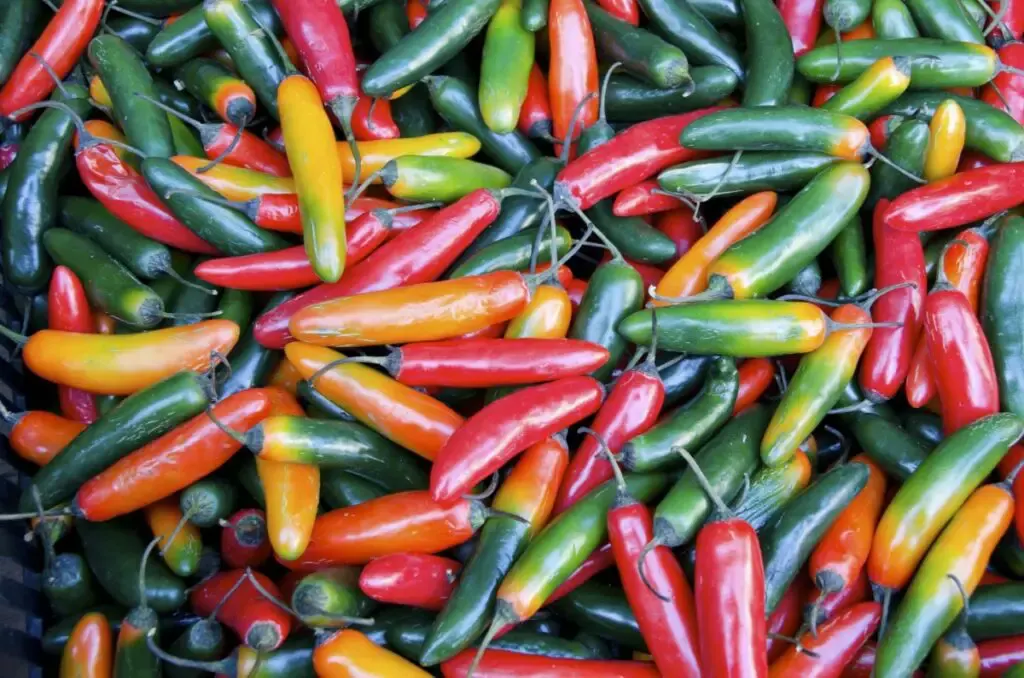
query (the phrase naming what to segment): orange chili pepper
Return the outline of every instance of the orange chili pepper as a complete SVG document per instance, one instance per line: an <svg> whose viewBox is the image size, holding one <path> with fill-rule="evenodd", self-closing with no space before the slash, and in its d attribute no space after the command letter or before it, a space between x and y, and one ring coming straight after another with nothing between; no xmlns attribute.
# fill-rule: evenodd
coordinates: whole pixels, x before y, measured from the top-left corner
<svg viewBox="0 0 1024 678"><path fill-rule="evenodd" d="M774 380L775 368L771 360L764 358L752 358L744 361L738 368L739 386L732 413L737 414L757 401Z"/></svg>
<svg viewBox="0 0 1024 678"><path fill-rule="evenodd" d="M4 411L0 413L3 419L2 429L6 432L11 449L23 459L39 466L44 466L53 458L87 426L83 424L46 411L29 411L22 413L11 413Z"/></svg>
<svg viewBox="0 0 1024 678"><path fill-rule="evenodd" d="M277 366L271 374L267 382L267 386L280 388L295 396L297 393L298 385L303 379L302 375L294 365L287 360L282 360Z"/></svg>
<svg viewBox="0 0 1024 678"><path fill-rule="evenodd" d="M529 300L529 291L521 273L510 271L500 271L489 274L408 286L345 297L307 307L293 315L288 327L292 336L301 341L319 345L342 347L393 344L447 339L482 329L496 323L513 319L525 308Z"/></svg>
<svg viewBox="0 0 1024 678"><path fill-rule="evenodd" d="M966 117L961 107L953 99L943 101L937 106L929 125L930 136L926 151L923 174L925 179L930 182L949 177L956 173L966 136Z"/></svg>
<svg viewBox="0 0 1024 678"><path fill-rule="evenodd" d="M777 194L767 191L752 195L736 204L665 273L655 290L659 296L668 297L690 296L707 289L707 271L710 264L732 245L753 232L769 220L777 202ZM654 300L652 304L664 307L665 303Z"/></svg>
<svg viewBox="0 0 1024 678"><path fill-rule="evenodd" d="M111 678L113 663L113 640L110 626L105 616L97 611L82 616L74 627L64 648L60 666L59 678Z"/></svg>
<svg viewBox="0 0 1024 678"><path fill-rule="evenodd" d="M180 576L191 576L197 572L203 544L199 528L187 521L180 508L177 496L171 496L158 501L144 508L144 516L155 538L160 536L159 551L164 561L173 572ZM177 531L173 541L169 543L169 537Z"/></svg>
<svg viewBox="0 0 1024 678"><path fill-rule="evenodd" d="M475 155L481 148L480 141L471 134L453 131L426 135L417 137L356 142L361 158L361 175L364 180L394 159L406 155L447 157L467 159ZM347 142L338 142L337 147L342 166L344 181L349 184L355 181L355 165L352 150ZM373 180L374 185L382 183L382 179L378 177Z"/></svg>
<svg viewBox="0 0 1024 678"><path fill-rule="evenodd" d="M265 496L268 537L275 553L284 560L293 560L299 557L308 545L316 518L319 504L320 480L320 468L313 465L273 461L256 457L256 467ZM267 388L271 401L270 415L304 416L304 411L294 396L281 389Z"/></svg>
<svg viewBox="0 0 1024 678"><path fill-rule="evenodd" d="M585 97L598 92L598 72L596 51L591 26L582 0L552 0L549 6L548 29L550 52L550 62L548 75L550 99L553 117L554 137L560 140L566 137L576 108ZM579 115L577 132L594 124L598 116L598 100L594 96L583 108Z"/></svg>
<svg viewBox="0 0 1024 678"><path fill-rule="evenodd" d="M318 678L387 678L400 676L404 678L428 678L432 675L405 659L377 645L360 632L350 629L343 629L332 636L325 642L316 647L313 654L313 666Z"/></svg>
<svg viewBox="0 0 1024 678"><path fill-rule="evenodd" d="M401 384L377 370L358 364L342 364L331 368L315 379L313 386L325 396L343 408L354 417L396 443L429 460L434 458L452 434L463 422L463 418L444 404L428 395ZM331 349L292 341L285 348L286 356L298 369L303 378L308 380L324 367L345 357Z"/></svg>
<svg viewBox="0 0 1024 678"><path fill-rule="evenodd" d="M184 488L209 474L227 462L243 443L220 428L213 420L210 414L231 431L243 433L269 415L271 408L271 395L264 389L247 389L223 399L209 411L198 416L138 449L88 481L79 490L74 503L78 514L91 521L102 521L134 511Z"/></svg>
<svg viewBox="0 0 1024 678"><path fill-rule="evenodd" d="M869 555L876 526L885 502L887 485L885 476L881 469L865 455L861 454L851 460L863 464L870 470L867 483L833 523L813 552L809 562L809 572L819 590L825 595L838 592L857 579L863 569Z"/></svg>
<svg viewBox="0 0 1024 678"><path fill-rule="evenodd" d="M170 159L176 164L186 170L194 177L229 200L243 201L267 195L296 194L296 181L291 177L280 177L236 166L221 164L201 173L197 171L210 163L208 159L189 156L174 156ZM340 179L336 185L340 194L342 184Z"/></svg>
<svg viewBox="0 0 1024 678"><path fill-rule="evenodd" d="M565 288L553 285L542 285L537 287L525 308L513 319L509 322L504 334L505 338L547 338L554 339L566 337L572 319L572 304Z"/></svg>
<svg viewBox="0 0 1024 678"><path fill-rule="evenodd" d="M293 174L295 191L298 195L306 254L320 279L329 283L336 282L344 272L346 255L345 206L342 190L343 172L333 128L325 110L316 86L303 75L291 75L277 87L278 103L287 157Z"/></svg>
<svg viewBox="0 0 1024 678"><path fill-rule="evenodd" d="M183 370L204 371L209 368L211 352L228 355L237 342L240 330L236 323L225 320L207 320L194 324L136 333L112 335L71 333L53 330L42 330L32 335L24 345L23 356L26 366L36 375L48 381L101 394L128 395L147 387Z"/></svg>

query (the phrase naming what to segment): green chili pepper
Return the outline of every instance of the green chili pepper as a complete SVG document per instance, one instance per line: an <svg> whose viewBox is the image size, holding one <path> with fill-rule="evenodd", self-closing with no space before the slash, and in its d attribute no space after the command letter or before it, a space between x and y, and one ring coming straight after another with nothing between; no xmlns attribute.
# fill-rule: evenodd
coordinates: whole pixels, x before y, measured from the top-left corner
<svg viewBox="0 0 1024 678"><path fill-rule="evenodd" d="M924 122L919 120L906 120L897 127L890 137L886 145L886 155L894 163L906 171L916 176L921 176L924 166L925 156L930 136L929 126ZM872 169L872 183L867 204L872 206L882 199L890 200L917 185L909 178L886 163L877 163Z"/></svg>
<svg viewBox="0 0 1024 678"><path fill-rule="evenodd" d="M671 88L662 88L650 85L629 75L612 74L606 88L605 105L607 115L611 120L627 122L648 120L652 110L664 115L683 113L711 106L733 93L739 82L734 72L723 66L712 65L695 67L689 70L690 81L682 86Z"/></svg>
<svg viewBox="0 0 1024 678"><path fill-rule="evenodd" d="M627 258L640 263L659 264L672 260L676 255L675 243L666 235L639 217L618 217L613 212L614 199L610 198L599 202L589 209L586 214L605 235Z"/></svg>
<svg viewBox="0 0 1024 678"><path fill-rule="evenodd" d="M591 276L586 291L574 318L569 334L570 338L592 341L609 349L610 357L605 365L591 375L600 380L607 379L627 349L627 340L617 332L617 328L624 318L641 308L645 297L645 291L642 279L636 270L622 259L614 259L599 266Z"/></svg>
<svg viewBox="0 0 1024 678"><path fill-rule="evenodd" d="M321 627L336 627L345 625L345 621L339 618L366 616L377 604L361 592L358 585L359 575L359 568L351 567L333 567L307 575L297 585L292 596L291 605L302 622L310 626Z"/></svg>
<svg viewBox="0 0 1024 678"><path fill-rule="evenodd" d="M933 448L939 444L945 437L943 430L941 417L932 413L920 410L911 410L903 413L901 418L904 428L912 435Z"/></svg>
<svg viewBox="0 0 1024 678"><path fill-rule="evenodd" d="M636 651L645 652L647 649L634 614L623 591L615 586L595 581L588 581L558 600L552 605L553 609L581 628L602 638L606 638Z"/></svg>
<svg viewBox="0 0 1024 678"><path fill-rule="evenodd" d="M388 162L381 170L381 180L388 191L395 197L403 200L424 202L429 201L453 202L478 189L501 189L509 186L512 178L503 170L468 159L437 156L411 156L402 156Z"/></svg>
<svg viewBox="0 0 1024 678"><path fill-rule="evenodd" d="M106 23L106 27L109 32L121 38L140 54L145 54L149 45L162 28L159 24L128 16L109 17Z"/></svg>
<svg viewBox="0 0 1024 678"><path fill-rule="evenodd" d="M179 500L179 506L183 514L189 515L189 522L201 528L215 527L220 519L227 519L233 512L237 504L238 494L235 486L226 479L209 476L194 483L182 491Z"/></svg>
<svg viewBox="0 0 1024 678"><path fill-rule="evenodd" d="M665 390L664 407L670 407L691 396L697 392L705 382L714 358L709 356L687 356L683 357L670 353L659 353L656 359L658 374L663 383Z"/></svg>
<svg viewBox="0 0 1024 678"><path fill-rule="evenodd" d="M521 25L522 0L502 0L487 29L480 69L479 105L482 117L488 128L499 134L512 133L516 128L521 106L526 97L530 72L534 59L535 34Z"/></svg>
<svg viewBox="0 0 1024 678"><path fill-rule="evenodd" d="M522 25L527 30L536 32L546 27L549 11L549 0L523 0L523 8L521 16Z"/></svg>
<svg viewBox="0 0 1024 678"><path fill-rule="evenodd" d="M186 62L175 69L174 73L176 81L181 83L187 92L212 110L224 116L225 121L242 127L255 116L255 102L248 99L245 95L252 96L253 92L245 82L241 80L216 60L205 58L197 58Z"/></svg>
<svg viewBox="0 0 1024 678"><path fill-rule="evenodd" d="M1004 408L1019 415L1024 415L1024 354L1024 337L1014 329L1024 316L1024 305L1021 300L1019 286L1024 276L1024 217L1008 216L1002 220L993 240L986 267L981 317L986 336L989 341L999 383L1000 400Z"/></svg>
<svg viewBox="0 0 1024 678"><path fill-rule="evenodd" d="M800 190L824 169L838 162L834 156L815 153L787 152L746 152L734 165L729 157L719 157L693 161L663 171L658 178L659 184L667 191L679 193L691 193L699 197L707 196L714 191L717 196L745 194L768 190L777 191Z"/></svg>
<svg viewBox="0 0 1024 678"><path fill-rule="evenodd" d="M867 252L862 223L860 217L855 215L839 233L830 246L831 260L835 269L840 282L843 295L850 297L858 296L863 293L870 287L871 277L868 269Z"/></svg>
<svg viewBox="0 0 1024 678"><path fill-rule="evenodd" d="M931 448L905 430L889 407L883 403L866 405L863 397L855 385L849 384L838 402L840 408L859 406L857 410L840 415L843 422L852 432L863 451L889 475L899 480L906 480L926 460Z"/></svg>
<svg viewBox="0 0 1024 678"><path fill-rule="evenodd" d="M217 38L206 21L204 6L200 3L183 14L170 24L161 29L146 49L146 61L156 68L164 68L174 66L217 49L219 44ZM284 30L270 0L242 0L259 24L279 36Z"/></svg>
<svg viewBox="0 0 1024 678"><path fill-rule="evenodd" d="M551 239L550 230L546 226L537 243L538 228L531 228L482 248L451 271L448 277L452 279L473 275L480 275L500 270L512 270L525 271L529 269L532 254L536 245L538 264L550 263ZM568 230L558 225L555 232L555 248L558 256L565 256L572 244L572 237Z"/></svg>
<svg viewBox="0 0 1024 678"><path fill-rule="evenodd" d="M871 10L872 0L825 0L823 12L826 23L836 32L848 32L867 19Z"/></svg>
<svg viewBox="0 0 1024 678"><path fill-rule="evenodd" d="M798 454L782 465L775 467L762 467L752 477L749 488L733 508L738 518L746 521L759 532L772 523L779 514L790 501L807 487L813 470L811 462L803 454Z"/></svg>
<svg viewBox="0 0 1024 678"><path fill-rule="evenodd" d="M903 0L874 0L872 11L872 24L876 37L880 39L890 40L916 38L921 36L909 10Z"/></svg>
<svg viewBox="0 0 1024 678"><path fill-rule="evenodd" d="M55 614L65 616L82 612L95 605L99 600L97 593L95 580L84 558L77 553L70 552L58 555L44 568L42 580L42 590Z"/></svg>
<svg viewBox="0 0 1024 678"><path fill-rule="evenodd" d="M225 289L220 291L217 308L220 312L219 319L232 321L241 328L248 327L252 312L253 298L249 291L234 289Z"/></svg>
<svg viewBox="0 0 1024 678"><path fill-rule="evenodd" d="M402 137L415 137L428 135L438 131L440 124L432 105L426 84L421 83L415 85L405 94L400 98L391 102L392 116L401 133Z"/></svg>
<svg viewBox="0 0 1024 678"><path fill-rule="evenodd" d="M925 35L946 40L984 45L985 41L977 24L970 17L959 0L906 0L907 5L916 23Z"/></svg>
<svg viewBox="0 0 1024 678"><path fill-rule="evenodd" d="M357 505L384 496L389 493L378 484L339 469L324 469L321 475L321 495L326 505L332 508L343 508Z"/></svg>
<svg viewBox="0 0 1024 678"><path fill-rule="evenodd" d="M691 82L687 58L683 51L643 28L636 27L610 14L588 0L584 5L591 24L598 53L608 61L621 63L625 71L661 89L669 89L686 86Z"/></svg>
<svg viewBox="0 0 1024 678"><path fill-rule="evenodd" d="M748 51L748 74L742 102L744 107L783 105L787 102L794 72L794 59L792 41L778 9L772 0L741 0Z"/></svg>
<svg viewBox="0 0 1024 678"><path fill-rule="evenodd" d="M196 661L215 661L224 655L225 643L223 628L217 621L204 618L189 626L168 648L169 653L175 656ZM185 668L169 664L163 664L163 670L165 678L202 678L203 672L195 669Z"/></svg>
<svg viewBox="0 0 1024 678"><path fill-rule="evenodd" d="M0 7L0 83L6 82L17 64L29 47L34 37L35 24L40 14L40 3L34 0L11 0Z"/></svg>
<svg viewBox="0 0 1024 678"><path fill-rule="evenodd" d="M657 32L673 44L682 49L693 63L699 65L710 65L715 64L727 67L740 79L744 79L744 70L741 57L735 48L725 41L710 22L688 3L681 3L670 0L638 0L643 12Z"/></svg>

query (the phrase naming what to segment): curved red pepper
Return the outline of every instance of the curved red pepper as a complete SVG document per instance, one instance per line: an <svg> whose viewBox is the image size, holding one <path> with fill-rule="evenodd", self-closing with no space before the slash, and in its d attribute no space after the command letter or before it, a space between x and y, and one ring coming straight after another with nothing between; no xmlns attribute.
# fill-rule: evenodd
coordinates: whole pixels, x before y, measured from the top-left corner
<svg viewBox="0 0 1024 678"><path fill-rule="evenodd" d="M565 139L577 107L589 94L596 94L598 90L598 67L593 33L583 0L551 0L549 7L548 30L550 49L550 61L548 74L549 94L553 116L553 133L557 140ZM576 134L595 123L598 117L598 100L593 96L583 107L578 116Z"/></svg>
<svg viewBox="0 0 1024 678"><path fill-rule="evenodd" d="M639 9L636 0L596 0L598 5L614 16L634 26L639 26Z"/></svg>
<svg viewBox="0 0 1024 678"><path fill-rule="evenodd" d="M675 243L676 251L674 257L664 265L673 263L685 254L705 233L705 228L699 220L694 218L692 210L684 207L658 214L654 220L654 226Z"/></svg>
<svg viewBox="0 0 1024 678"><path fill-rule="evenodd" d="M262 652L278 648L286 639L292 627L291 615L262 594L246 575L246 570L237 569L218 573L198 584L190 593L190 604L195 614L206 617L216 610L216 619L233 630L246 645ZM266 591L280 600L280 592L275 583L262 573L255 572L251 574ZM243 580L234 593L229 593L239 580ZM226 599L223 605L217 606Z"/></svg>
<svg viewBox="0 0 1024 678"><path fill-rule="evenodd" d="M678 199L661 191L660 186L655 180L647 180L625 189L616 196L613 206L613 213L619 217L640 216L667 211L683 207L683 203Z"/></svg>
<svg viewBox="0 0 1024 678"><path fill-rule="evenodd" d="M894 200L884 214L885 222L894 229L911 232L930 231L951 228L984 219L1002 211L1010 209L1024 202L1020 187L1024 181L1024 163L1008 163L993 165L959 173L952 176L906 192Z"/></svg>
<svg viewBox="0 0 1024 678"><path fill-rule="evenodd" d="M763 677L767 675L768 665L766 652L767 636L764 569L758 537L751 524L736 518L709 521L698 533L695 549L696 559L694 582L697 616L701 632L701 663L707 675Z"/></svg>
<svg viewBox="0 0 1024 678"><path fill-rule="evenodd" d="M472 675L475 678L508 678L526 676L533 678L616 678L658 678L662 676L651 662L612 660L590 660L548 657L501 650L487 650ZM467 678L477 650L471 648L442 663L441 668L444 678Z"/></svg>
<svg viewBox="0 0 1024 678"><path fill-rule="evenodd" d="M824 0L778 0L777 4L779 11L792 39L794 52L797 57L814 47L819 35L823 11Z"/></svg>
<svg viewBox="0 0 1024 678"><path fill-rule="evenodd" d="M980 678L1000 678L1009 668L1018 663L1024 661L1024 634L978 642L978 649L981 659L981 669Z"/></svg>
<svg viewBox="0 0 1024 678"><path fill-rule="evenodd" d="M927 284L923 247L917 234L893 229L884 218L890 208L888 201L880 200L874 212L873 230L876 256L875 271L875 286L880 289L893 284L912 282L917 287L896 289L880 297L872 307L872 320L877 323L894 321L903 323L901 327L875 328L865 350L860 367L859 382L868 398L887 399L893 397L905 381L920 330L924 294Z"/></svg>
<svg viewBox="0 0 1024 678"><path fill-rule="evenodd" d="M942 406L943 429L948 435L981 418L999 412L999 389L991 351L980 324L966 297L959 291L946 287L930 293L925 301L924 316L924 332Z"/></svg>
<svg viewBox="0 0 1024 678"><path fill-rule="evenodd" d="M739 386L733 412L737 414L757 401L774 381L775 367L771 360L764 358L752 358L744 361L738 368Z"/></svg>
<svg viewBox="0 0 1024 678"><path fill-rule="evenodd" d="M462 565L454 560L435 555L403 553L376 558L364 567L359 578L359 586L364 594L382 603L407 606L437 611L442 609L454 590L456 581Z"/></svg>
<svg viewBox="0 0 1024 678"><path fill-rule="evenodd" d="M601 200L651 177L668 166L704 157L710 154L685 148L678 143L681 133L690 122L724 108L717 106L682 114L658 118L637 124L620 133L610 141L595 148L572 161L557 175L554 190L555 199L565 202L572 200L582 209L588 209Z"/></svg>
<svg viewBox="0 0 1024 678"><path fill-rule="evenodd" d="M392 353L397 369L393 371L395 380L410 386L443 386L459 388L481 388L506 385L526 385L590 373L606 363L610 354L603 346L587 341L568 339L496 339L480 338L406 344Z"/></svg>
<svg viewBox="0 0 1024 678"><path fill-rule="evenodd" d="M668 547L658 545L643 558L644 577L639 573L640 556L654 537L652 516L648 508L620 490L615 503L608 514L608 534L627 599L634 612L646 645L663 675L702 676L700 649L698 637L698 622L693 595L678 560Z"/></svg>
<svg viewBox="0 0 1024 678"><path fill-rule="evenodd" d="M338 283L322 284L280 305L261 316L254 325L254 335L259 343L269 348L282 348L289 340L288 323L294 313L310 305L337 298L436 280L457 258L485 227L495 220L500 208L500 201L489 191L477 190L434 214L416 228L402 232L377 250L365 260L347 270Z"/></svg>
<svg viewBox="0 0 1024 678"><path fill-rule="evenodd" d="M57 75L58 79L64 79L84 52L99 24L104 6L103 0L65 0L38 39L24 55L0 90L0 117L10 117L11 113L23 107L43 100L55 89L56 83L41 62L34 55L38 55ZM32 113L24 113L16 118L23 121Z"/></svg>
<svg viewBox="0 0 1024 678"><path fill-rule="evenodd" d="M1019 72L1000 70L990 83L982 89L980 98L986 103L998 109L1005 111L1019 123L1024 124L1024 76ZM1019 69L1024 69L1024 44L1017 42L1012 42L1005 45L998 50L999 61L1004 65ZM1024 3L1020 0L1012 0L1018 11L1022 25L1024 29Z"/></svg>
<svg viewBox="0 0 1024 678"><path fill-rule="evenodd" d="M797 632L801 625L803 613L803 603L805 592L811 587L805 575L802 573L795 578L786 591L779 603L769 617L767 623L768 638L767 643L767 653L768 661L773 662L789 649L790 643L780 636L791 637Z"/></svg>
<svg viewBox="0 0 1024 678"><path fill-rule="evenodd" d="M164 244L190 252L205 254L218 254L217 250L200 238L179 221L160 200L141 175L119 158L112 146L99 144L78 151L75 156L76 165L81 179L92 195L113 214L140 233ZM87 129L94 123L90 121L86 124Z"/></svg>
<svg viewBox="0 0 1024 678"><path fill-rule="evenodd" d="M360 90L355 57L346 20L338 3L333 0L273 0L273 4L279 15L286 32L298 52L310 78L316 86L322 100L342 125L347 135L351 136L351 118Z"/></svg>
<svg viewBox="0 0 1024 678"><path fill-rule="evenodd" d="M857 578L838 591L823 595L821 591L815 587L811 589L806 599L805 610L805 617L809 617L812 610L817 610L818 620L824 620L832 618L835 614L851 606L871 599L871 591L866 572L863 568Z"/></svg>
<svg viewBox="0 0 1024 678"><path fill-rule="evenodd" d="M448 440L434 461L430 479L431 497L441 505L449 505L522 451L595 413L604 399L604 387L590 376L576 376L522 389L489 404L465 421Z"/></svg>
<svg viewBox="0 0 1024 678"><path fill-rule="evenodd" d="M48 324L50 329L82 333L95 333L96 328L83 285L72 270L64 266L56 266L53 271L48 292ZM99 415L95 397L92 393L76 388L58 385L58 391L61 413L69 419L87 424L93 423Z"/></svg>
<svg viewBox="0 0 1024 678"><path fill-rule="evenodd" d="M358 141L368 141L398 138L402 135L392 116L390 101L386 99L372 99L361 92L352 114L352 128L354 137Z"/></svg>
<svg viewBox="0 0 1024 678"><path fill-rule="evenodd" d="M552 604L588 581L598 574L614 566L615 562L614 552L610 543L605 543L590 554L587 558L547 599L544 606Z"/></svg>
<svg viewBox="0 0 1024 678"><path fill-rule="evenodd" d="M850 663L867 640L875 631L881 621L881 604L874 602L864 602L847 609L817 629L817 637L809 631L800 638L800 646L791 646L785 654L771 665L769 675L773 678L822 678L841 675L843 668ZM799 651L800 647L812 651L814 655Z"/></svg>
<svg viewBox="0 0 1024 678"><path fill-rule="evenodd" d="M272 553L272 546L269 540L265 512L259 509L243 509L235 513L223 524L220 542L221 555L225 566L233 568L258 567L267 561Z"/></svg>
<svg viewBox="0 0 1024 678"><path fill-rule="evenodd" d="M520 110L517 127L520 132L531 138L543 138L550 137L553 132L553 116L549 97L548 84L544 74L536 63L533 63L529 77L526 96Z"/></svg>
<svg viewBox="0 0 1024 678"><path fill-rule="evenodd" d="M642 365L623 374L615 383L591 426L613 453L617 453L628 440L643 433L655 423L665 400L665 387L653 366ZM556 500L554 510L555 516L564 511L596 487L611 478L613 474L611 464L604 453L602 444L594 435L586 435L572 458L565 475Z"/></svg>

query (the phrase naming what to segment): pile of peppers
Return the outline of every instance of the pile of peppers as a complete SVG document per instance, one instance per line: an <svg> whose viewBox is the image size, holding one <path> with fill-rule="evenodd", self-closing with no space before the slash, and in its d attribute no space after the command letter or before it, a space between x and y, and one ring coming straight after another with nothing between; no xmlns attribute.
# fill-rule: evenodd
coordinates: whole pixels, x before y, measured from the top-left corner
<svg viewBox="0 0 1024 678"><path fill-rule="evenodd" d="M40 587L48 605L41 641L46 674L69 678L419 678L656 678L1024 677L1024 225L1024 0L5 0L0 6L0 261L4 294L18 309L0 327L6 360L24 364L26 399L0 407L11 463L27 473L16 514L41 561Z"/></svg>

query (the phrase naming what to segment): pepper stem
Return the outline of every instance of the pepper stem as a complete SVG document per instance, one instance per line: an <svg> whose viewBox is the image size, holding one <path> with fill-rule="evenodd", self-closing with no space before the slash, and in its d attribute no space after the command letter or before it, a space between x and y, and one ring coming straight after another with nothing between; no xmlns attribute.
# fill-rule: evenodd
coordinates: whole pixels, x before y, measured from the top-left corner
<svg viewBox="0 0 1024 678"><path fill-rule="evenodd" d="M906 281L891 285L869 292L866 297L858 302L859 306L866 311L869 311L873 304L880 298L886 294L899 289L908 288L917 289L917 284L911 281Z"/></svg>
<svg viewBox="0 0 1024 678"><path fill-rule="evenodd" d="M582 114L584 106L598 94L594 92L590 92L577 104L574 110L566 136L563 142L563 146L559 160L562 165L567 164L572 143L575 139L575 132L579 119Z"/></svg>
<svg viewBox="0 0 1024 678"><path fill-rule="evenodd" d="M647 577L645 570L645 561L649 554L656 548L664 545L659 537L655 537L645 545L638 556L637 561L637 568L638 574L642 582L655 597L664 602L669 603L672 599L656 590Z"/></svg>
<svg viewBox="0 0 1024 678"><path fill-rule="evenodd" d="M603 79L600 91L599 104L599 120L607 124L606 113L606 98L611 76L616 69L623 66L623 62L617 61L608 68Z"/></svg>
<svg viewBox="0 0 1024 678"><path fill-rule="evenodd" d="M581 433L589 435L595 438L602 452L608 457L616 482L617 488L621 493L629 492L623 475L621 469L618 464L616 455L610 448L604 436L592 428L582 426L577 429Z"/></svg>
<svg viewBox="0 0 1024 678"><path fill-rule="evenodd" d="M695 458L684 448L680 446L674 446L672 449L678 453L683 458L694 473L698 483L715 506L717 511L726 516L732 516L732 512L727 505L713 488L710 482L699 466Z"/></svg>
<svg viewBox="0 0 1024 678"><path fill-rule="evenodd" d="M499 599L496 609L495 614L490 626L482 639L480 646L466 674L466 678L472 678L472 677L479 665L487 648L495 638L498 632L507 624L519 621L511 610L510 606Z"/></svg>
<svg viewBox="0 0 1024 678"><path fill-rule="evenodd" d="M190 506L188 510L184 513L168 537L166 536L165 544L161 548L159 554L162 558L171 547L182 529L195 512L195 506ZM158 541L165 536L156 535Z"/></svg>
<svg viewBox="0 0 1024 678"><path fill-rule="evenodd" d="M736 167L744 151L740 150L735 152L724 172L709 194L699 200L693 211L693 216L696 221L700 219L699 211L702 205L717 196L728 177Z"/></svg>
<svg viewBox="0 0 1024 678"><path fill-rule="evenodd" d="M969 597L962 582L959 577L952 573L948 573L946 576L954 583L962 599L963 607L961 613L965 619L969 614Z"/></svg>
<svg viewBox="0 0 1024 678"><path fill-rule="evenodd" d="M165 274L176 282L187 287L197 290L212 296L217 296L219 293L216 288L210 288L188 280L183 277L170 265L167 270L164 271Z"/></svg>
<svg viewBox="0 0 1024 678"><path fill-rule="evenodd" d="M37 510L37 515L39 522L33 531L39 538L43 545L45 567L50 567L56 556L53 544L48 535L38 529L44 525L46 512L43 507L40 495L37 487L33 485L30 488L32 498Z"/></svg>
<svg viewBox="0 0 1024 678"><path fill-rule="evenodd" d="M299 615L288 605L267 590L254 576L250 567L246 567L244 575L262 596L279 608L293 616L298 617Z"/></svg>
<svg viewBox="0 0 1024 678"><path fill-rule="evenodd" d="M834 308L844 305L843 303L810 295L796 294L788 294L775 298L776 301L788 301L805 302L822 305Z"/></svg>
<svg viewBox="0 0 1024 678"><path fill-rule="evenodd" d="M57 509L52 509L43 513L35 512L37 511L29 512L0 515L0 521L5 521L24 520L36 518L40 520L56 520L68 516L73 515L71 510L67 507L62 507Z"/></svg>
<svg viewBox="0 0 1024 678"><path fill-rule="evenodd" d="M238 126L230 143L221 153L216 156L208 163L196 169L196 174L203 174L215 168L230 156L238 146L245 131L243 126Z"/></svg>
<svg viewBox="0 0 1024 678"><path fill-rule="evenodd" d="M158 314L161 317L169 319L201 319L218 317L223 314L223 310L219 309L210 312L194 313L172 313L164 311Z"/></svg>
<svg viewBox="0 0 1024 678"><path fill-rule="evenodd" d="M134 96L140 98L170 115L175 117L198 130L213 126L208 123L204 123L166 104L140 92L135 92Z"/></svg>
<svg viewBox="0 0 1024 678"><path fill-rule="evenodd" d="M25 344L30 338L9 328L1 324L0 325L0 335L10 340L19 346Z"/></svg>
<svg viewBox="0 0 1024 678"><path fill-rule="evenodd" d="M145 583L148 560L152 552L157 546L162 538L161 536L155 536L147 546L142 556L139 568L138 582L139 608L148 609L148 603Z"/></svg>
<svg viewBox="0 0 1024 678"><path fill-rule="evenodd" d="M487 487L482 492L475 494L472 493L463 495L463 499L481 501L486 499L493 495L497 489L500 477L500 475L496 470L491 476Z"/></svg>
<svg viewBox="0 0 1024 678"><path fill-rule="evenodd" d="M54 83L59 92L67 99L73 98L68 92L60 78L50 65L46 62L44 58L33 50L28 52L29 56L35 59L42 67Z"/></svg>
<svg viewBox="0 0 1024 678"><path fill-rule="evenodd" d="M866 152L874 158L881 161L888 166L910 180L921 185L926 185L928 182L924 179L910 172L888 158L882 153L869 145Z"/></svg>
<svg viewBox="0 0 1024 678"><path fill-rule="evenodd" d="M704 291L694 295L683 297L677 297L663 296L657 293L655 285L651 285L648 290L648 294L652 300L668 304L678 304L708 301L725 300L729 298L728 294L722 289L714 288L710 288Z"/></svg>
<svg viewBox="0 0 1024 678"><path fill-rule="evenodd" d="M246 440L244 435L232 429L222 422L213 412L213 407L211 406L206 409L206 414L217 427L224 433L240 444L241 446L246 447Z"/></svg>

